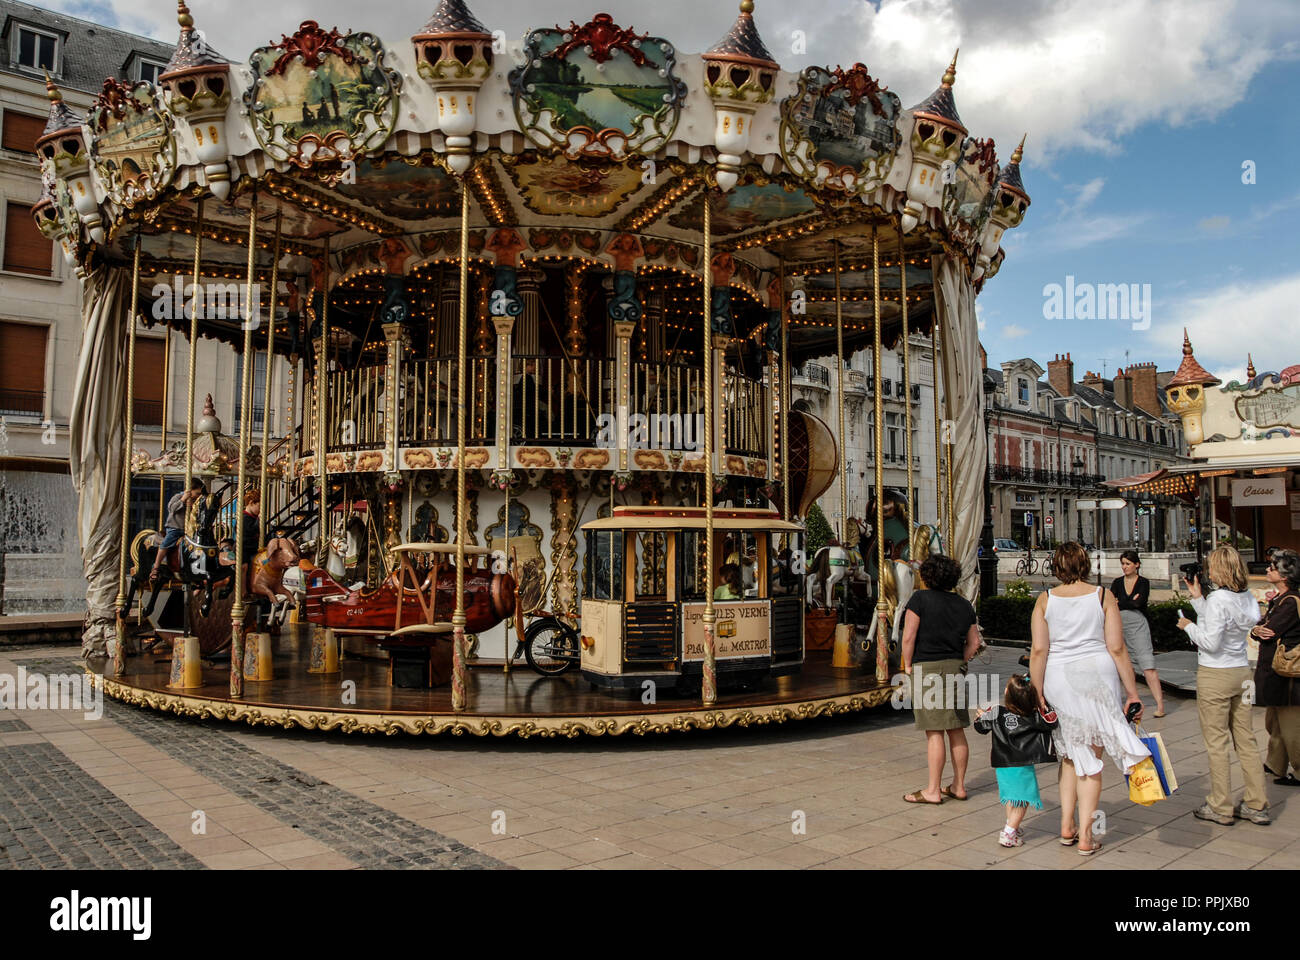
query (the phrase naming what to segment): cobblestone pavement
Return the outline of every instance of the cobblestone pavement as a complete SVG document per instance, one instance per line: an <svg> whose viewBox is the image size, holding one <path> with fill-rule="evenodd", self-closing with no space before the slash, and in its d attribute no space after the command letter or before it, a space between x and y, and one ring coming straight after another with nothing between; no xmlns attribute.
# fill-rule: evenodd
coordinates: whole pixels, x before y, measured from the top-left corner
<svg viewBox="0 0 1300 960"><path fill-rule="evenodd" d="M1209 825L1190 816L1203 801L1209 778L1193 700L1170 695L1166 719L1154 721L1175 760L1182 790L1149 809L1130 804L1123 779L1111 765L1104 774L1105 849L1088 860L1055 842L1059 815L1054 770L1039 767L1046 809L1027 818L1025 846L1006 850L995 841L1003 820L985 738L971 733L970 801L911 807L900 798L925 782L924 742L907 713L886 708L832 720L788 723L782 727L646 738L584 738L572 742L324 735L184 720L108 702L98 721L73 712L26 711L0 734L0 866L143 865L263 869L384 867L761 868L1215 869L1300 867L1300 804L1292 805L1289 789L1269 784L1275 824ZM67 672L78 664L58 649L0 653L0 675L26 669ZM1017 670L1018 649L993 647L972 669L1002 678ZM1261 744L1263 711L1255 711ZM37 807L50 815L33 824Z"/></svg>

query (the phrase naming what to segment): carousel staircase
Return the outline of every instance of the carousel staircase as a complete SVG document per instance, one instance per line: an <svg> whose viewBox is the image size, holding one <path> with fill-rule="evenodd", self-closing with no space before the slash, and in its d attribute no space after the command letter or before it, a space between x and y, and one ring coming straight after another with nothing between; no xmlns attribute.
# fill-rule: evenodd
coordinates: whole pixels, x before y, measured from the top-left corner
<svg viewBox="0 0 1300 960"><path fill-rule="evenodd" d="M272 517L267 529L278 532L300 543L315 537L318 524L319 504L317 495L316 478L310 477L304 479L283 507ZM332 494L329 501L331 509L341 498L341 492L336 495Z"/></svg>

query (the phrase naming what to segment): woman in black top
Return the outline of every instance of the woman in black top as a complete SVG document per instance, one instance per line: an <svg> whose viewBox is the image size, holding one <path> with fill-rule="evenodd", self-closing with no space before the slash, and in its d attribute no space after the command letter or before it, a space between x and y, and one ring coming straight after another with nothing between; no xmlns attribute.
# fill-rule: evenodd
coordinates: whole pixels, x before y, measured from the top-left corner
<svg viewBox="0 0 1300 960"><path fill-rule="evenodd" d="M928 786L903 797L908 803L942 803L945 797L967 800L964 782L970 752L964 729L970 723L966 699L966 664L977 652L981 640L974 609L966 599L952 592L959 582L962 567L950 557L935 553L922 563L919 574L927 588L914 592L905 609L902 650L903 669L912 679L912 701L916 727L927 732ZM945 732L951 752L954 775L951 785L940 788L946 760Z"/></svg>
<svg viewBox="0 0 1300 960"><path fill-rule="evenodd" d="M1117 601L1122 623L1125 642L1134 668L1142 670L1156 703L1155 718L1163 718L1165 714L1162 690L1155 665L1153 646L1147 612L1150 590L1149 580L1139 574L1140 558L1135 550L1126 550L1121 555L1120 562L1123 575L1112 582L1111 590Z"/></svg>
<svg viewBox="0 0 1300 960"><path fill-rule="evenodd" d="M1294 679L1278 676L1271 667L1277 644L1282 643L1288 650L1300 641L1300 555L1290 550L1274 551L1266 576L1277 591L1269 602L1267 614L1250 634L1259 641L1259 656L1255 674L1256 704L1266 708L1265 724L1269 740L1265 766L1279 785L1300 786L1300 781L1286 770L1288 763L1300 772L1300 692L1296 688Z"/></svg>

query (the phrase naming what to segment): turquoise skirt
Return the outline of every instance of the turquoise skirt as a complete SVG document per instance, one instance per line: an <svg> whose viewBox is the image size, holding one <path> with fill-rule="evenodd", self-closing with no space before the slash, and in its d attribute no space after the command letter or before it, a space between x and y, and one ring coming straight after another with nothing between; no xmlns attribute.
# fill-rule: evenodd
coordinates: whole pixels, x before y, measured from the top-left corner
<svg viewBox="0 0 1300 960"><path fill-rule="evenodd" d="M1032 765L1022 767L1005 767L995 768L999 791L999 801L1017 806L1029 806L1042 810L1043 804L1039 790L1035 769Z"/></svg>

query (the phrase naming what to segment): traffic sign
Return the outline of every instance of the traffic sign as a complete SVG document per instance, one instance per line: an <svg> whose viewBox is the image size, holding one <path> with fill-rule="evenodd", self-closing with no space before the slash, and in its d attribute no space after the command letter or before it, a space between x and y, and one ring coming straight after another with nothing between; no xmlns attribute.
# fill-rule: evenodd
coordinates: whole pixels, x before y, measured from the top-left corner
<svg viewBox="0 0 1300 960"><path fill-rule="evenodd" d="M1045 527L1051 528L1054 524L1054 517L1049 515L1045 517L1043 522Z"/></svg>
<svg viewBox="0 0 1300 960"><path fill-rule="evenodd" d="M1026 512L1025 517L1025 525L1028 527L1032 527L1034 523L1034 514L1031 512Z"/></svg>

